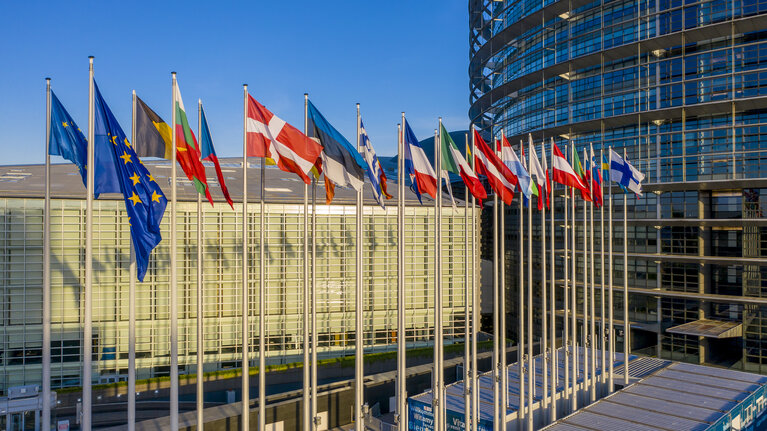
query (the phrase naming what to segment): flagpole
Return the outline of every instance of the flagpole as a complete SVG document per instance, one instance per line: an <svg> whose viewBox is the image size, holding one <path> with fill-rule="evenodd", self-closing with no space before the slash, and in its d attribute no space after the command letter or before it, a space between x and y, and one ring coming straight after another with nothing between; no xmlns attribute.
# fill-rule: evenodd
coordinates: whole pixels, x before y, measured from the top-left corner
<svg viewBox="0 0 767 431"><path fill-rule="evenodd" d="M479 306L476 275L477 266L476 243L475 239L476 231L476 221L475 198L472 194L471 199L471 245L472 267L471 277L472 281L472 324L471 341L472 351L471 374L472 406L472 412L471 431L477 431L479 419L479 394L477 376L477 337L479 322ZM471 128L472 140L471 155L471 166L476 174L475 159L476 144L475 139L474 125L472 123Z"/></svg>
<svg viewBox="0 0 767 431"><path fill-rule="evenodd" d="M498 206L500 223L499 260L500 271L499 296L499 302L500 334L499 341L500 363L499 367L500 371L500 388L501 412L501 421L502 429L506 429L507 423L508 395L508 380L506 338L506 282L505 259L505 202L501 199Z"/></svg>
<svg viewBox="0 0 767 431"><path fill-rule="evenodd" d="M130 231L129 233L130 253L129 276L129 337L128 372L128 431L135 431L136 413L135 409L136 397L136 393L135 389L136 377L135 365L136 363L136 330L136 261L135 250ZM131 140L137 153L136 134L136 95L135 90L132 93L132 107L131 111L132 117L131 136Z"/></svg>
<svg viewBox="0 0 767 431"><path fill-rule="evenodd" d="M316 274L316 222L317 218L316 211L316 199L317 179L313 177L311 195L312 202L311 229L311 329L311 334L310 338L311 346L311 411L312 429L317 430L319 423L317 404L317 387L318 383L317 372L317 350L318 346L317 335L317 317L316 313L317 309Z"/></svg>
<svg viewBox="0 0 767 431"><path fill-rule="evenodd" d="M528 372L527 376L528 380L527 399L528 399L527 430L533 431L534 427L534 420L533 403L535 387L535 374L534 353L533 349L534 345L533 316L533 297L532 256L532 202L530 198L527 210L528 250L527 254L528 270L527 316L528 346L528 355L527 359L528 363ZM527 168L528 172L532 172L532 146L529 149L530 156L527 161Z"/></svg>
<svg viewBox="0 0 767 431"><path fill-rule="evenodd" d="M402 121L398 128L398 168L397 172L398 198L397 206L398 236L398 292L397 297L398 301L397 314L398 321L397 338L398 359L397 364L397 421L399 429L408 430L407 395L406 334L405 309L406 305L405 298L405 245L404 224L405 201L404 149L404 133L405 115L402 111Z"/></svg>
<svg viewBox="0 0 767 431"><path fill-rule="evenodd" d="M524 222L523 191L520 183L519 208L519 270L518 313L518 345L517 354L519 381L519 398L518 423L520 431L524 429L523 421L526 417L525 406L525 358L526 360L525 349L524 286ZM522 149L522 143L520 140L520 149Z"/></svg>
<svg viewBox="0 0 767 431"><path fill-rule="evenodd" d="M170 342L170 417L171 429L178 429L178 396L179 392L178 369L178 295L176 262L177 258L177 230L176 223L177 219L176 212L177 192L176 188L177 176L176 172L177 152L177 142L175 129L176 119L176 94L177 88L176 73L172 71L172 119L171 123L172 131L171 188L171 206L170 261L170 279L171 283L170 290L170 317L171 321Z"/></svg>
<svg viewBox="0 0 767 431"><path fill-rule="evenodd" d="M435 382L434 395L435 393L435 425L440 429L444 429L445 423L443 414L444 408L443 392L442 347L443 326L442 317L442 304L441 267L442 263L441 258L441 244L442 186L442 157L440 149L441 133L441 126L442 122L440 116L439 121L439 128L435 132L435 161L437 180L437 186L435 204L435 333L434 360Z"/></svg>
<svg viewBox="0 0 767 431"><path fill-rule="evenodd" d="M577 295L576 284L577 280L576 273L576 254L575 250L576 244L576 224L575 197L574 188L570 188L570 201L572 218L571 231L572 252L571 261L571 269L572 279L570 296L571 304L571 329L572 357L572 387L571 412L577 411L578 401L579 353L577 350ZM575 149L574 144L571 140L570 144L571 148L571 163L575 161Z"/></svg>
<svg viewBox="0 0 767 431"><path fill-rule="evenodd" d="M563 338L564 360L564 397L567 401L572 402L570 387L570 371L571 353L569 325L569 267L569 234L568 230L569 226L569 191L567 186L563 185L563 217L564 221L563 232L563 277L564 281L563 290ZM551 156L553 170L554 166L554 162L553 141ZM564 410L567 411L567 403L564 403ZM565 147L565 154L567 154L567 147ZM554 193L551 198L554 199Z"/></svg>
<svg viewBox="0 0 767 431"><path fill-rule="evenodd" d="M550 196L550 275L550 320L551 318L550 333L551 371L552 374L550 384L551 401L550 408L550 423L556 422L557 412L557 395L558 365L558 356L556 348L556 306L555 261L555 226L554 195L553 191L554 187L553 174L547 177L548 181L548 192ZM551 137L551 165L553 170L553 139ZM542 155L545 162L545 147L542 147ZM545 243L545 234L543 240Z"/></svg>
<svg viewBox="0 0 767 431"><path fill-rule="evenodd" d="M582 236L583 244L582 254L583 258L583 297L582 312L583 314L581 339L583 347L583 370L584 378L582 386L583 390L583 406L587 405L586 400L588 396L590 381L590 344L588 328L589 328L589 301L590 297L589 293L588 254L588 202L583 200L582 214L583 214L582 222L583 230ZM586 160L586 152L584 148L583 164ZM584 181L585 179L585 170L584 168Z"/></svg>
<svg viewBox="0 0 767 431"><path fill-rule="evenodd" d="M249 250L248 213L247 174L247 127L248 89L247 84L243 84L244 98L243 150L243 192L242 215L242 235L243 241L241 269L242 270L241 291L241 311L242 319L241 323L242 339L242 356L241 360L242 364L242 397L241 422L243 431L249 430L250 381L249 346ZM174 427L173 430L178 429Z"/></svg>
<svg viewBox="0 0 767 431"><path fill-rule="evenodd" d="M594 261L595 257L594 248L594 190L593 186L595 179L593 178L594 174L593 169L593 151L591 151L589 165L591 180L589 186L592 202L588 204L589 210L589 243L590 257L589 261L590 267L590 281L591 285L590 292L590 339L589 341L591 350L590 373L591 377L590 394L590 402L596 401L596 360L597 356L596 348L597 340L595 328L595 301L596 297L595 274L595 268Z"/></svg>
<svg viewBox="0 0 767 431"><path fill-rule="evenodd" d="M260 206L259 223L260 227L259 240L259 270L260 268L259 280L259 378L258 382L259 386L258 421L259 426L258 431L265 431L266 423L266 354L265 346L266 338L266 273L265 238L266 233L265 218L266 207L265 204L265 185L266 153L261 157L260 188Z"/></svg>
<svg viewBox="0 0 767 431"><path fill-rule="evenodd" d="M609 187L608 226L608 257L609 261L608 270L608 285L609 289L608 308L608 322L609 362L608 393L614 392L614 372L615 350L614 327L614 300L613 277L613 264L614 260L613 255L613 200L612 183L608 181ZM610 145L608 148L608 155L611 155L612 150Z"/></svg>
<svg viewBox="0 0 767 431"><path fill-rule="evenodd" d="M464 429L468 431L470 421L473 421L471 417L471 387L474 385L470 378L470 310L471 294L472 290L469 286L470 269L469 254L469 197L471 193L467 182L465 189L464 208L464 261L465 265L464 286L464 373L463 377L464 387ZM465 152L469 154L469 147L468 132L465 135Z"/></svg>
<svg viewBox="0 0 767 431"><path fill-rule="evenodd" d="M43 322L42 345L42 387L43 391L42 410L42 422L43 430L50 431L51 413L51 404L50 400L51 388L51 290L50 259L51 249L50 193L50 165L51 101L51 79L46 77L46 114L45 169L45 190L44 213L43 264L43 301L42 318Z"/></svg>
<svg viewBox="0 0 767 431"><path fill-rule="evenodd" d="M499 247L498 202L499 202L497 193L493 194L493 227L492 231L493 237L493 357L492 372L493 380L493 424L501 424L501 419L500 408L501 404L500 385L500 374L499 367L500 359L499 338L500 318L498 310L499 306ZM495 140L492 136L493 141L492 145L495 145Z"/></svg>
<svg viewBox="0 0 767 431"><path fill-rule="evenodd" d="M308 207L308 185L304 183L303 206L303 302L303 395L302 399L303 403L303 427L304 431L313 430L310 405L310 372L309 339L310 335L309 326L310 322L309 307L309 243L308 238L309 234ZM305 100L304 109L304 134L308 134L308 92L303 95Z"/></svg>
<svg viewBox="0 0 767 431"><path fill-rule="evenodd" d="M628 294L627 248L628 244L627 225L627 193L624 193L623 200L623 233L624 237L623 252L623 306L624 328L624 386L627 386L629 382L629 372L628 368L630 347L630 326L628 312L628 303L629 299ZM625 164L626 162L626 150L624 146L623 153L623 158Z"/></svg>
<svg viewBox="0 0 767 431"><path fill-rule="evenodd" d="M355 246L356 254L356 283L355 340L355 411L356 418L355 422L360 424L364 423L364 418L362 410L362 406L364 402L364 373L363 342L364 338L363 317L363 310L364 306L363 295L363 280L362 273L363 269L362 258L362 213L363 209L362 200L362 187L356 194L356 242ZM356 127L357 147L358 153L361 149L360 144L360 104L356 103Z"/></svg>
<svg viewBox="0 0 767 431"><path fill-rule="evenodd" d="M541 418L545 423L545 413L548 408L548 363L550 359L548 350L547 333L548 329L547 324L547 310L548 306L547 301L546 264L546 216L545 193L546 183L545 178L541 178L540 182L545 185L539 191L539 198L542 203L541 216L541 234L540 238L541 246L541 294L542 302L540 315L542 320L540 352L543 358L542 363L542 413ZM545 162L545 141L541 142L541 153ZM534 154L531 149L531 159Z"/></svg>
<svg viewBox="0 0 767 431"><path fill-rule="evenodd" d="M605 343L607 339L605 333L605 265L604 261L605 257L604 248L605 243L604 204L604 190L606 183L604 180L603 167L603 145L600 149L599 167L601 176L600 198L602 203L600 207L600 261L601 291L600 304L601 308L600 313L600 336L601 358L601 381L603 388L607 379L605 367L606 367L606 354ZM610 236L607 241L611 241Z"/></svg>
<svg viewBox="0 0 767 431"><path fill-rule="evenodd" d="M93 245L93 200L95 184L94 171L95 173L94 148L95 131L94 74L93 63L94 57L89 56L89 83L87 160L86 169L87 175L86 220L85 257L85 276L83 321L84 319L83 336L82 416L81 423L82 431L90 431L92 422L92 335L93 331L92 310Z"/></svg>
<svg viewBox="0 0 767 431"><path fill-rule="evenodd" d="M204 389L203 385L204 363L204 344L203 340L204 334L203 285L203 273L202 269L203 261L203 238L202 231L203 227L202 218L202 195L197 192L197 301L197 362L196 371L197 375L196 380L196 405L197 431L202 431L204 427L203 408L204 410ZM202 105L201 100L198 99L198 136L201 137L201 121ZM134 93L134 107L135 105L135 91Z"/></svg>

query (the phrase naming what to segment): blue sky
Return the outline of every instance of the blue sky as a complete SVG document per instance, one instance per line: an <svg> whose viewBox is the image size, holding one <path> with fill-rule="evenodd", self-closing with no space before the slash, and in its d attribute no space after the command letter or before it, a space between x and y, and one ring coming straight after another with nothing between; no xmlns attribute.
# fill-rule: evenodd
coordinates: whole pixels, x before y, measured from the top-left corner
<svg viewBox="0 0 767 431"><path fill-rule="evenodd" d="M308 92L311 100L330 122L353 143L355 131L355 103L360 102L364 124L379 155L396 154L396 126L403 110L420 140L432 134L440 115L450 131L468 128L468 55L467 4L460 0L378 1L217 1L93 1L50 2L27 0L19 2L4 2L0 16L0 54L4 60L0 72L0 148L4 157L0 164L37 163L44 161L45 77L52 77L52 88L83 130L87 124L88 55L95 55L95 77L104 96L126 132L130 129L131 93L132 89L166 121L170 121L171 95L171 71L177 71L180 89L192 124L196 124L196 100L202 99L219 157L242 155L242 83L248 83L251 94L277 115L302 129L303 125L303 92Z"/></svg>

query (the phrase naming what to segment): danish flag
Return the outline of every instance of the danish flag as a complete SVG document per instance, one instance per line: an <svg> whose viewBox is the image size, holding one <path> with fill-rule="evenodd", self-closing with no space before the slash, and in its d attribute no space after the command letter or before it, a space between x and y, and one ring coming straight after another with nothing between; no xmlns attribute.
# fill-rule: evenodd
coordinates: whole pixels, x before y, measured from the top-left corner
<svg viewBox="0 0 767 431"><path fill-rule="evenodd" d="M258 102L252 96L248 95L248 110L246 123L247 157L265 157L273 160L281 170L298 174L307 185L311 182L309 174L320 156L322 151L322 146L317 142L275 115Z"/></svg>

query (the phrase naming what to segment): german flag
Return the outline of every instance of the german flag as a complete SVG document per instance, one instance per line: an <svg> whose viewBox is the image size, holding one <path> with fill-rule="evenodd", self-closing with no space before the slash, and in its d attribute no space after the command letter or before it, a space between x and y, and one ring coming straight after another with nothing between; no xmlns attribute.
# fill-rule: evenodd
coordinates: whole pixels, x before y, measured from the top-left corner
<svg viewBox="0 0 767 431"><path fill-rule="evenodd" d="M162 158L170 160L172 157L172 131L169 125L166 123L150 108L138 97L136 97L137 102L136 117L136 130L135 145L136 151L140 157L153 157Z"/></svg>

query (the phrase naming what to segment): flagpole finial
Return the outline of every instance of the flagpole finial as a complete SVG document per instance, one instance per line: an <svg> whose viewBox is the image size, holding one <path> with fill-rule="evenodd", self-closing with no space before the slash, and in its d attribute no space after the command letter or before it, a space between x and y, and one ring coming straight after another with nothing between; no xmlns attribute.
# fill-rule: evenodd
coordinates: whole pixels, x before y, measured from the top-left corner
<svg viewBox="0 0 767 431"><path fill-rule="evenodd" d="M173 72L172 70L171 75L175 76L177 74L174 70Z"/></svg>
<svg viewBox="0 0 767 431"><path fill-rule="evenodd" d="M95 57L91 55L91 56L88 57L91 62L92 62Z"/></svg>
<svg viewBox="0 0 767 431"><path fill-rule="evenodd" d="M46 82L50 82L51 80L51 78L50 77L46 77L45 80Z"/></svg>

